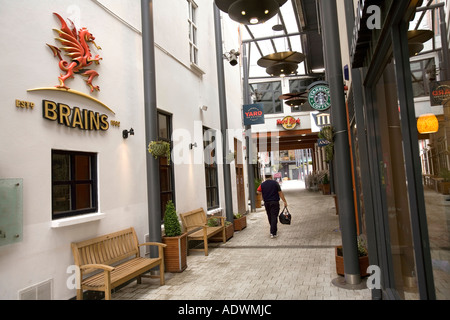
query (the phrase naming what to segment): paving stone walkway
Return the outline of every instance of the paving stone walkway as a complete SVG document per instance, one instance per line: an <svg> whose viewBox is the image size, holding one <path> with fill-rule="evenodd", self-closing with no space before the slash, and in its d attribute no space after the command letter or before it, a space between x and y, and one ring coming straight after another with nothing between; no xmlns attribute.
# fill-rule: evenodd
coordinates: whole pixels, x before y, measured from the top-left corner
<svg viewBox="0 0 450 320"><path fill-rule="evenodd" d="M201 252L191 252L187 261L188 268L183 273L166 273L166 284L159 287L159 280L144 278L141 284L132 283L114 292L112 298L118 300L371 300L370 289L351 290L338 287L332 284L332 280L337 278L334 259L334 247L342 242L333 197L305 190L298 181L286 181L282 187L286 197L292 217L292 225L279 225L278 238L270 239L269 226L264 207L247 215L247 228L238 232L226 243L211 244L208 257Z"/></svg>

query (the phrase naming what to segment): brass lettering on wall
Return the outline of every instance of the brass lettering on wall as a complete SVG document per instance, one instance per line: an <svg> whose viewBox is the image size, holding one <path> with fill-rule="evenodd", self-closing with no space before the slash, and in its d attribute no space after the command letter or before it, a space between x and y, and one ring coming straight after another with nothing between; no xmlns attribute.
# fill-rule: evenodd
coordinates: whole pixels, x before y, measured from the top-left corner
<svg viewBox="0 0 450 320"><path fill-rule="evenodd" d="M24 101L16 99L16 101L15 99L16 107L20 108L24 108L28 109L29 108L33 109L35 105L33 102Z"/></svg>
<svg viewBox="0 0 450 320"><path fill-rule="evenodd" d="M72 108L62 103L58 103L47 100L43 100L43 117L48 120L57 122L68 127L74 128L78 128L82 130L86 130L107 131L109 128L108 116L91 110L83 109L76 107Z"/></svg>

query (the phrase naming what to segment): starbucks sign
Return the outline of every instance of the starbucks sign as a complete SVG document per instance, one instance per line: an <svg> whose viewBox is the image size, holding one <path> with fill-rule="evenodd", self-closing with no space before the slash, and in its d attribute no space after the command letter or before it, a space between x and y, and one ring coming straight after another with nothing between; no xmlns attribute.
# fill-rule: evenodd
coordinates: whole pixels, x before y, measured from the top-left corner
<svg viewBox="0 0 450 320"><path fill-rule="evenodd" d="M330 108L331 106L331 100L329 87L326 85L320 84L311 88L309 93L308 96L308 101L312 108L319 111L324 111Z"/></svg>

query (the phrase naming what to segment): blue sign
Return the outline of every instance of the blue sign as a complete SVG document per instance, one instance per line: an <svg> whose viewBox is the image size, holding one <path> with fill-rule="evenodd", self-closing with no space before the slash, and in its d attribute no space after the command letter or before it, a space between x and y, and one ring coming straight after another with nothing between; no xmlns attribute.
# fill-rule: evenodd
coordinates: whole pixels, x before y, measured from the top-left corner
<svg viewBox="0 0 450 320"><path fill-rule="evenodd" d="M325 139L318 139L318 145L319 147L323 147L331 143L327 140Z"/></svg>
<svg viewBox="0 0 450 320"><path fill-rule="evenodd" d="M251 104L249 105L243 105L243 112L244 126L249 126L257 124L263 124L265 123L264 116L264 108L263 104Z"/></svg>

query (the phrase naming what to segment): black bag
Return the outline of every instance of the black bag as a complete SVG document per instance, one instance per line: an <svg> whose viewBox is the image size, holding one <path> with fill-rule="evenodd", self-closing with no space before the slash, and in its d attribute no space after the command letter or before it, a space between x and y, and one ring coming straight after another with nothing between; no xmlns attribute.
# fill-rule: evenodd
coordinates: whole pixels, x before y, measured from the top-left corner
<svg viewBox="0 0 450 320"><path fill-rule="evenodd" d="M287 207L284 207L283 211L280 213L279 218L280 223L283 224L290 225L291 223L291 215L288 210Z"/></svg>

